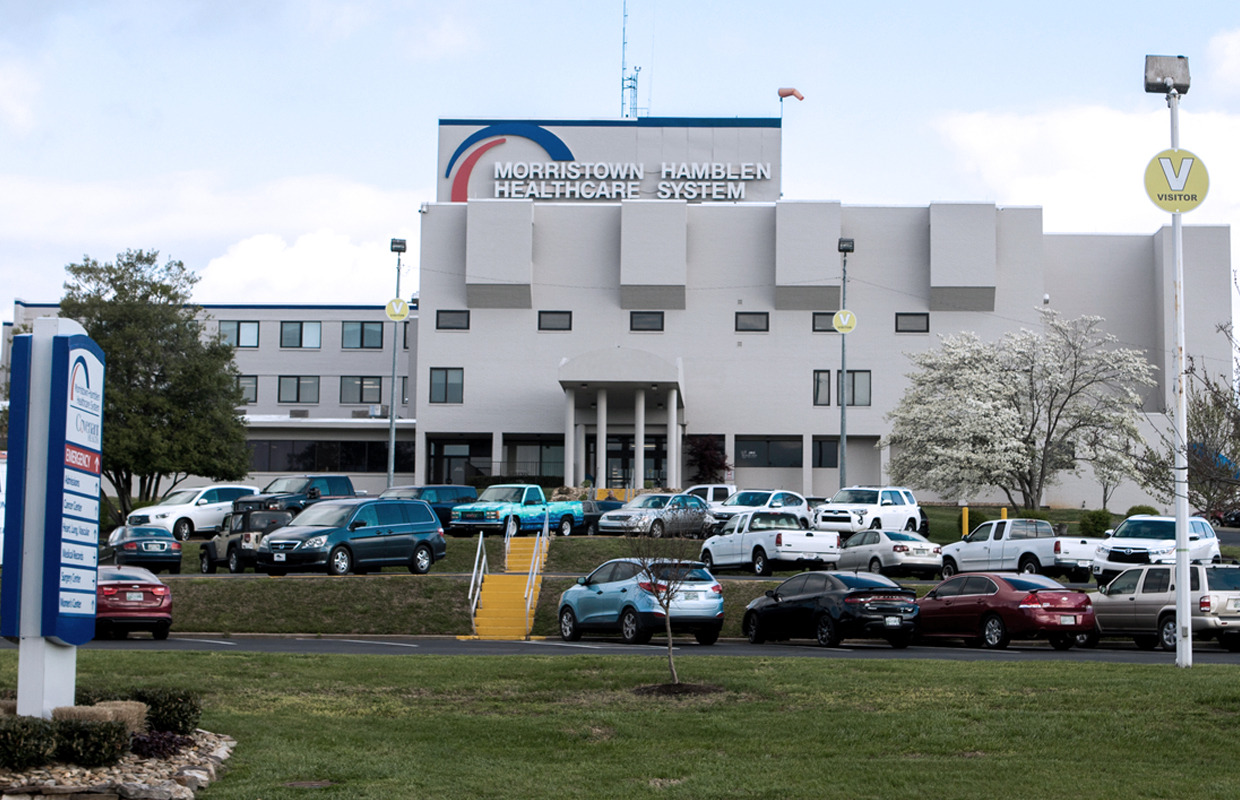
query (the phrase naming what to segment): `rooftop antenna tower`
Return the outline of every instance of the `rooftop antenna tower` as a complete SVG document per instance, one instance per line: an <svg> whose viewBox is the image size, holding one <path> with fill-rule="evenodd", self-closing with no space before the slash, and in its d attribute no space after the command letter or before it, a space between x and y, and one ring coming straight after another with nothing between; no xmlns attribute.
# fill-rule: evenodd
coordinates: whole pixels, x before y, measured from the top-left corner
<svg viewBox="0 0 1240 800"><path fill-rule="evenodd" d="M641 67L634 66L631 76L627 67L627 0L624 0L623 6L622 35L622 62L621 105L620 118L636 118L639 114L639 109L637 105L638 95L638 79Z"/></svg>

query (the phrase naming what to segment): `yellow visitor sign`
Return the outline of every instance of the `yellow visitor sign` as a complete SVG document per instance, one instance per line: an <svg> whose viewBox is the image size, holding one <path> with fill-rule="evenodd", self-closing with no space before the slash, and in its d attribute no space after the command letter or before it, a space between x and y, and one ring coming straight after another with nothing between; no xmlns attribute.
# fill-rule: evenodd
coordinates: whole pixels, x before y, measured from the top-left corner
<svg viewBox="0 0 1240 800"><path fill-rule="evenodd" d="M400 322L404 320L408 317L410 312L408 303L402 299L397 298L390 301L387 305L385 310L388 317L394 321Z"/></svg>
<svg viewBox="0 0 1240 800"><path fill-rule="evenodd" d="M856 316L850 311L842 309L833 314L833 326L835 330L841 333L849 333L856 327Z"/></svg>
<svg viewBox="0 0 1240 800"><path fill-rule="evenodd" d="M1181 213L1193 210L1204 201L1209 187L1209 179L1205 165L1195 154L1183 149L1168 149L1157 154L1149 163L1145 172L1145 185L1148 196L1159 208L1174 213Z"/></svg>

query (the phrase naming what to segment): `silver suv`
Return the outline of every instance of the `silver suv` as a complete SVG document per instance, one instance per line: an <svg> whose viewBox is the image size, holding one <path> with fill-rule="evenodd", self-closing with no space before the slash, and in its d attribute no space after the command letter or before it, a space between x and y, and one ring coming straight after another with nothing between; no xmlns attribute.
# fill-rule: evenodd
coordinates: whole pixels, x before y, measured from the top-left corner
<svg viewBox="0 0 1240 800"><path fill-rule="evenodd" d="M1099 636L1131 636L1139 648L1149 650L1159 646L1172 651L1176 649L1176 632L1174 564L1161 564L1127 569L1091 597L1097 625L1096 632L1078 637L1078 644L1087 647L1095 646ZM1240 564L1191 564L1190 569L1191 618L1194 638L1209 639L1216 638L1223 647L1232 652L1240 652Z"/></svg>

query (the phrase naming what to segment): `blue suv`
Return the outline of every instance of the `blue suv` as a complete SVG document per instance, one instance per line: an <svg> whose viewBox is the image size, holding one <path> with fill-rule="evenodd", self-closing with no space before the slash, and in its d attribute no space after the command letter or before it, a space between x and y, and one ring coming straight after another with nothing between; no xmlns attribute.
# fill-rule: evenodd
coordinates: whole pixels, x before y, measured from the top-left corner
<svg viewBox="0 0 1240 800"><path fill-rule="evenodd" d="M670 577L681 582L670 606L672 632L691 632L700 645L715 644L723 623L723 602L722 587L701 562L654 562L647 570L637 559L616 559L605 563L564 592L559 600L559 620L562 639L576 642L584 632L618 632L626 643L643 644L649 641L654 633L665 631L665 613L653 593L652 574L662 581Z"/></svg>
<svg viewBox="0 0 1240 800"><path fill-rule="evenodd" d="M440 522L428 504L418 500L351 498L318 502L298 514L288 526L276 529L261 540L256 557L256 571L280 576L290 572L326 572L330 575L361 574L387 566L405 566L414 574L426 573L432 564L446 555L446 546Z"/></svg>

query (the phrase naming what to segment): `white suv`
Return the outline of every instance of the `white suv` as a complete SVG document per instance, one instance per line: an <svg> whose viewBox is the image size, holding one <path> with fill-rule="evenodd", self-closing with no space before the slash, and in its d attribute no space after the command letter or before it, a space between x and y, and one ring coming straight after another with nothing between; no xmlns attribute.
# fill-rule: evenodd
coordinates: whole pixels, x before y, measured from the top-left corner
<svg viewBox="0 0 1240 800"><path fill-rule="evenodd" d="M901 487L854 486L842 489L827 503L820 505L816 508L814 525L816 529L853 533L866 529L878 529L918 531L922 526L923 515L914 495L909 489Z"/></svg>
<svg viewBox="0 0 1240 800"><path fill-rule="evenodd" d="M1106 531L1107 538L1097 547L1091 571L1100 585L1105 585L1122 572L1136 566L1147 564L1174 564L1176 560L1175 549L1175 518L1167 516L1135 515L1126 519L1115 529ZM1218 562L1221 557L1218 539L1211 525L1202 517L1190 517L1189 522L1189 560L1196 563Z"/></svg>
<svg viewBox="0 0 1240 800"><path fill-rule="evenodd" d="M242 496L258 494L258 487L239 485L215 485L175 491L162 499L158 505L139 509L128 515L127 522L130 526L158 527L171 531L178 540L185 541L196 531L214 531L219 529L225 515L233 510L233 501Z"/></svg>

